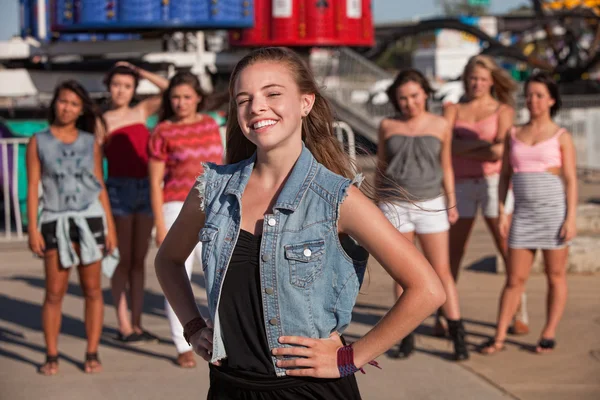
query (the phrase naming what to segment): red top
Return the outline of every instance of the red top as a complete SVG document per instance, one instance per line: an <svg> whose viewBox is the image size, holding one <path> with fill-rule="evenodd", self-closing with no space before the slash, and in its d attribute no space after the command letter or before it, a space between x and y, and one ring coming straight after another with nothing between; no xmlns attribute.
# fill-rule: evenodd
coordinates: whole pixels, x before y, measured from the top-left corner
<svg viewBox="0 0 600 400"><path fill-rule="evenodd" d="M142 179L148 177L148 145L150 133L146 126L142 123L137 123L118 128L109 135L108 140L104 147L104 152L108 162L108 177L118 177Z"/></svg>
<svg viewBox="0 0 600 400"><path fill-rule="evenodd" d="M196 177L204 171L200 162L209 162L221 164L223 160L223 146L218 124L210 117L205 114L201 120L190 124L175 124L169 121L164 121L158 124L150 138L149 147L150 157L166 162L163 192L164 202L177 201L184 201L195 183Z"/></svg>

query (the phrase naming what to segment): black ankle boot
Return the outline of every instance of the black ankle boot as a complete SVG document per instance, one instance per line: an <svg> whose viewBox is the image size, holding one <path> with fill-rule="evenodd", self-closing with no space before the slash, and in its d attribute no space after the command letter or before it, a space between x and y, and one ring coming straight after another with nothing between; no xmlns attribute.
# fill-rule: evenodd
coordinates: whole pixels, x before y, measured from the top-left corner
<svg viewBox="0 0 600 400"><path fill-rule="evenodd" d="M397 348L390 351L389 356L392 358L404 359L409 357L414 351L415 345L415 340L414 335L415 334L411 333L402 340L399 344Z"/></svg>
<svg viewBox="0 0 600 400"><path fill-rule="evenodd" d="M454 357L456 361L466 360L470 357L466 346L465 337L465 331L464 326L461 320L448 320L448 326L449 334L453 341L454 347Z"/></svg>

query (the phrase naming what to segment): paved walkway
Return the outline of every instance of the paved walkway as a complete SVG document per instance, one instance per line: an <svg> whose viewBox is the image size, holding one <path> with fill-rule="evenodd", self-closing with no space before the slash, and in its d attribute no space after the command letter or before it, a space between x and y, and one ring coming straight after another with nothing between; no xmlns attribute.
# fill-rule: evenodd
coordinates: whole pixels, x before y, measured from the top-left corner
<svg viewBox="0 0 600 400"><path fill-rule="evenodd" d="M40 321L44 281L41 263L22 246L0 247L0 400L41 399L47 400L90 399L205 399L208 383L207 369L204 364L193 370L181 370L174 365L174 348L170 342L168 325L163 314L163 299L151 266L155 249L148 257L148 272L144 324L146 328L163 338L162 343L140 347L123 347L114 342L116 322L108 288L108 282L104 280L105 310L105 326L100 353L106 371L95 376L85 375L81 370L83 354L85 350L82 295L74 273L64 301L64 313L60 345L61 355L59 375L50 378L35 374L36 369L44 359L44 344ZM367 374L358 376L363 399L399 400L408 399L600 399L600 275L569 276L570 295L566 313L558 333L558 347L554 354L542 356L532 354L530 350L535 343L544 319L545 279L541 276L532 276L528 288L532 333L524 337L512 338L506 351L493 357L486 357L473 353L469 361L458 364L448 360L452 349L449 340L430 337L432 320L424 321L417 340L418 351L410 360L396 361L383 356L378 359L384 370L367 367ZM494 263L493 248L480 222L476 227L459 284L459 290L470 344L479 344L493 333L498 297L504 277L493 273ZM392 303L391 281L380 266L372 262L354 314L353 322L347 332L351 339L369 330ZM193 279L199 303L205 304L201 274L195 273Z"/></svg>

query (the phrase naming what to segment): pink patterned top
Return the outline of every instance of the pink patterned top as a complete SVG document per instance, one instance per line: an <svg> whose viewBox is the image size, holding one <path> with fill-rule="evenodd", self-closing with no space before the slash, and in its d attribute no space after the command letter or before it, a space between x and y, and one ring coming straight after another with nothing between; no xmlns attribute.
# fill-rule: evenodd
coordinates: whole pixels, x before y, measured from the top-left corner
<svg viewBox="0 0 600 400"><path fill-rule="evenodd" d="M217 122L209 116L204 115L202 120L189 124L175 124L169 121L164 121L157 125L150 138L149 147L149 156L153 159L165 161L166 166L163 190L164 202L179 201L184 201L195 183L196 177L204 171L200 162L211 162L219 164L223 163L223 146Z"/></svg>
<svg viewBox="0 0 600 400"><path fill-rule="evenodd" d="M553 167L562 167L562 155L560 147L559 138L565 131L564 128L559 129L555 135L548 139L533 145L529 145L522 142L516 138L516 129L514 126L511 130L510 163L514 173L525 172L544 172Z"/></svg>
<svg viewBox="0 0 600 400"><path fill-rule="evenodd" d="M498 133L498 128L499 110L489 116L477 122L471 122L456 120L454 128L454 137L461 139L479 139L494 142ZM453 156L452 158L455 177L458 180L479 178L499 174L501 167L501 160L493 161L480 161L458 156Z"/></svg>

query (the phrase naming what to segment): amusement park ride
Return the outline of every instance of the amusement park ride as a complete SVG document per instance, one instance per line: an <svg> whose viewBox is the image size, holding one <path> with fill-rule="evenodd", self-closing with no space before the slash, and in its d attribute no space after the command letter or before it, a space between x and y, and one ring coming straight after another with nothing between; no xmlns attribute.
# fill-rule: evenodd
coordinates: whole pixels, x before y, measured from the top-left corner
<svg viewBox="0 0 600 400"><path fill-rule="evenodd" d="M361 63L370 63L400 39L446 28L461 31L476 37L484 53L524 63L531 67L553 71L562 82L581 81L600 63L600 0L530 0L530 11L525 15L492 17L497 19L498 33L493 37L466 18L440 18L374 28L372 18L372 0L21 0L21 37L0 43L0 78L3 82L0 97L17 99L48 94L57 81L67 76L80 78L92 92L103 92L101 76L116 59L127 59L170 74L177 68L188 68L199 75L207 89L211 89L215 74L228 74L232 66L248 48L273 45L291 46L305 51L312 48L354 48L364 59ZM469 3L489 3L489 1L469 0Z"/></svg>

